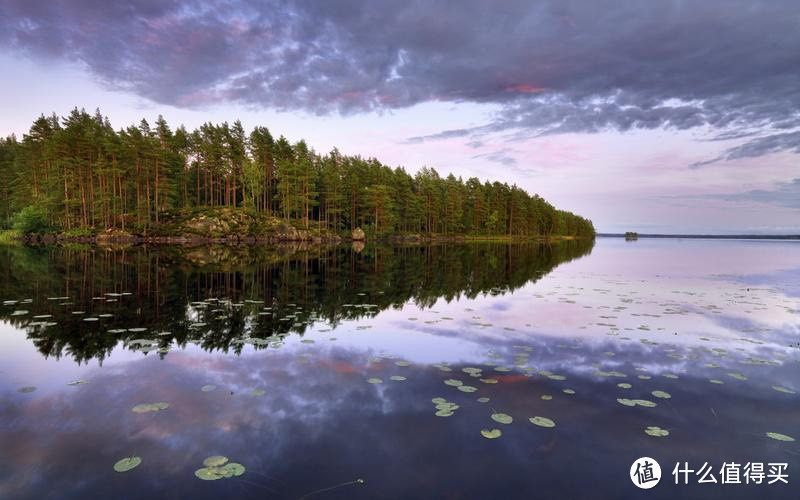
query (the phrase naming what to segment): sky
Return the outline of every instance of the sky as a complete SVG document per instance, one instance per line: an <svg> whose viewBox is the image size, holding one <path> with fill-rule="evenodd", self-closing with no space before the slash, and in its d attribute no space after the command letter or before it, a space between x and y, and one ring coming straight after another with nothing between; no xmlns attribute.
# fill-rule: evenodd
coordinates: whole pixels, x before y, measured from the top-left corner
<svg viewBox="0 0 800 500"><path fill-rule="evenodd" d="M800 234L800 4L795 0L622 1L618 0L426 1L337 0L333 1L3 0L0 4L0 135L23 135L40 113L66 115L72 108L99 109L118 128L163 115L172 126L240 120L248 129L261 124L293 141L303 138L321 154L335 147L414 172L427 165L442 173L512 183L592 220L599 232Z"/></svg>

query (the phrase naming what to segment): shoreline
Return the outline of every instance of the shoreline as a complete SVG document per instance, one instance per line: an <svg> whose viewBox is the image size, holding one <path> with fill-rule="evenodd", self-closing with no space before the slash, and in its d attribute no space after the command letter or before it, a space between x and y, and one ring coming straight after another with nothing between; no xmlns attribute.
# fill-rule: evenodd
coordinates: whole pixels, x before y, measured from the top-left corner
<svg viewBox="0 0 800 500"><path fill-rule="evenodd" d="M146 245L183 246L220 245L239 246L277 246L297 244L324 245L347 243L363 244L370 243L412 244L490 242L503 243L569 241L575 240L594 239L586 237L558 235L542 236L478 235L389 235L366 238L357 238L335 235L315 236L232 234L223 236L181 235L164 235L152 236L132 234L120 234L106 235L101 233L97 235L74 236L59 234L37 234L15 235L3 238L1 243L31 246L40 246L70 244L83 244L102 247Z"/></svg>

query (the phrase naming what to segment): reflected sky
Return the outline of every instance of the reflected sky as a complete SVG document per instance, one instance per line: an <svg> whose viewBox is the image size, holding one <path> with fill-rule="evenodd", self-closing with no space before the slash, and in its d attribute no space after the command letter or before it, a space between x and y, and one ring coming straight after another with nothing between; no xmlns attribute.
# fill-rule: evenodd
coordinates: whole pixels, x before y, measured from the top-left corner
<svg viewBox="0 0 800 500"><path fill-rule="evenodd" d="M794 472L800 470L800 447L766 438L765 432L778 432L800 438L797 416L800 386L800 357L797 342L800 303L778 283L752 283L747 276L774 275L800 268L800 253L794 242L638 241L599 239L591 254L552 267L511 292L495 286L470 298L453 297L420 304L412 298L376 313L342 321L334 328L323 319L259 346L246 334L237 350L208 349L202 337L161 336L172 345L168 353L132 351L130 340L118 341L101 361L93 356L78 364L71 355L44 357L25 329L11 326L9 318L0 328L0 498L295 498L338 485L311 498L611 498L792 498ZM723 462L788 462L790 485L674 485L670 471L678 460L696 467L708 461L717 471ZM243 477L210 482L200 481L192 475L208 455L222 454L248 467ZM647 492L637 490L626 476L631 463L643 455L661 462L663 482ZM142 466L121 475L111 470L115 461L130 455L142 456ZM437 417L431 398L442 397L461 406L451 417ZM4 306L4 316L25 307L32 316L49 306L36 301ZM168 401L170 408L156 413L134 414L135 404ZM621 405L616 398L643 399L657 403L653 408ZM556 427L548 430L527 422L534 415L554 419ZM642 431L649 425L670 430L667 438L649 437ZM465 393L443 383L451 378L478 389ZM494 410L514 417L510 426L491 421ZM486 440L480 430L501 428L501 438ZM160 338L154 331L134 332L144 338ZM669 393L669 400L652 396L655 389ZM462 368L480 368L480 377L473 377ZM23 386L37 386L32 393L17 392ZM67 386L75 379L86 379L85 385ZM60 335L57 324L44 330ZM361 477L365 485L348 484ZM233 314L224 321L242 320Z"/></svg>

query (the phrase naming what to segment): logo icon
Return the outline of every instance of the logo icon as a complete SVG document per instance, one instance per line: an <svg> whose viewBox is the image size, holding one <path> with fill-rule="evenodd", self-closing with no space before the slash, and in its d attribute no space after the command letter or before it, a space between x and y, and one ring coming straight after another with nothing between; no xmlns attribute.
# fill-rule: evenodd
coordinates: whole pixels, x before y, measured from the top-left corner
<svg viewBox="0 0 800 500"><path fill-rule="evenodd" d="M661 469L657 461L649 457L643 457L636 460L632 465L630 469L630 476L633 484L642 489L649 489L657 485L661 477Z"/></svg>

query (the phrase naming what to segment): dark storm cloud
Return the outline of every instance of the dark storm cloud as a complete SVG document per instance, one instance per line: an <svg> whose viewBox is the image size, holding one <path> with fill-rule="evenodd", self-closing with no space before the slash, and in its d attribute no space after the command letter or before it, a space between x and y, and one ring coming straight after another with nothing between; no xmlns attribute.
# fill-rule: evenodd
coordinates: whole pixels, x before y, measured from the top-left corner
<svg viewBox="0 0 800 500"><path fill-rule="evenodd" d="M103 82L159 102L187 107L226 102L281 109L300 109L316 113L351 113L405 107L428 101L491 103L501 105L494 119L482 126L414 138L410 142L452 137L470 137L474 142L487 133L514 130L518 137L566 132L668 128L682 130L706 125L723 138L761 131L759 137L726 152L720 159L756 156L769 152L799 149L800 136L800 7L794 0L736 0L620 2L615 0L531 2L527 1L385 2L354 0L330 2L229 1L180 3L161 0L40 2L7 0L0 5L0 43L14 51L81 62Z"/></svg>

